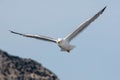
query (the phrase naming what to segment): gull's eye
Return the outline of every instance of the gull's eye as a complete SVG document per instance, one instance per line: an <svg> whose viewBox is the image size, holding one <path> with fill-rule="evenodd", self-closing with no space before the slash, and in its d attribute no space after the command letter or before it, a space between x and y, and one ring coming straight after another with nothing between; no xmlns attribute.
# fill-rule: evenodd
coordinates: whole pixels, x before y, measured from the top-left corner
<svg viewBox="0 0 120 80"><path fill-rule="evenodd" d="M58 41L58 44L61 44L62 41Z"/></svg>

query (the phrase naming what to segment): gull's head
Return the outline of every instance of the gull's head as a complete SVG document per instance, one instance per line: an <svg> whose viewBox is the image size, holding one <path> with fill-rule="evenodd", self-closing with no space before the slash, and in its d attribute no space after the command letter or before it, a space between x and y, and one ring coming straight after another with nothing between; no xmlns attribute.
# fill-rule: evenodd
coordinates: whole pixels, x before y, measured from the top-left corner
<svg viewBox="0 0 120 80"><path fill-rule="evenodd" d="M62 43L63 39L62 38L58 38L57 40L57 44L60 45Z"/></svg>

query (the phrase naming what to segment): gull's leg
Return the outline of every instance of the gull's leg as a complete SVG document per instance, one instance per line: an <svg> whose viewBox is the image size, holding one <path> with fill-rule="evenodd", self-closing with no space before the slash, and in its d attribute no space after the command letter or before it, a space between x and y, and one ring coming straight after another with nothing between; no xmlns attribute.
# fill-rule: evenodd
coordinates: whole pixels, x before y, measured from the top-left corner
<svg viewBox="0 0 120 80"><path fill-rule="evenodd" d="M70 53L70 50L67 50L68 53Z"/></svg>

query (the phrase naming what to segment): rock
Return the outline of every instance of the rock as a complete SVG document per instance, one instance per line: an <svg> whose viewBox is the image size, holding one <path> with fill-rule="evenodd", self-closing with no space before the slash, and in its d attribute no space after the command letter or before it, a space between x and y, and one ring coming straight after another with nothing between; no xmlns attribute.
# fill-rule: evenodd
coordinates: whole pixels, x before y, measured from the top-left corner
<svg viewBox="0 0 120 80"><path fill-rule="evenodd" d="M44 67L39 63L33 60L29 59L25 59L15 56L9 55L8 53L1 50L0 51L0 80L59 80L57 76L52 72L51 71Z"/></svg>

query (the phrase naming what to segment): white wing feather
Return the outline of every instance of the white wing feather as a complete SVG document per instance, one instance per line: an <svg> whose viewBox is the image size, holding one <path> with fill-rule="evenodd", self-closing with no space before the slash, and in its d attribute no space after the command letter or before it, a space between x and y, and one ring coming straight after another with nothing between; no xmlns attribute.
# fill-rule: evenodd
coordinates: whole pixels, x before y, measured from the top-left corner
<svg viewBox="0 0 120 80"><path fill-rule="evenodd" d="M81 32L91 23L101 15L104 11L106 7L106 6L96 14L91 18L84 22L73 32L66 37L64 39L68 41L70 41L75 37Z"/></svg>
<svg viewBox="0 0 120 80"><path fill-rule="evenodd" d="M17 32L11 31L9 32L20 35L26 37L34 38L47 41L56 43L56 40L50 37L39 35L26 34L22 34Z"/></svg>

